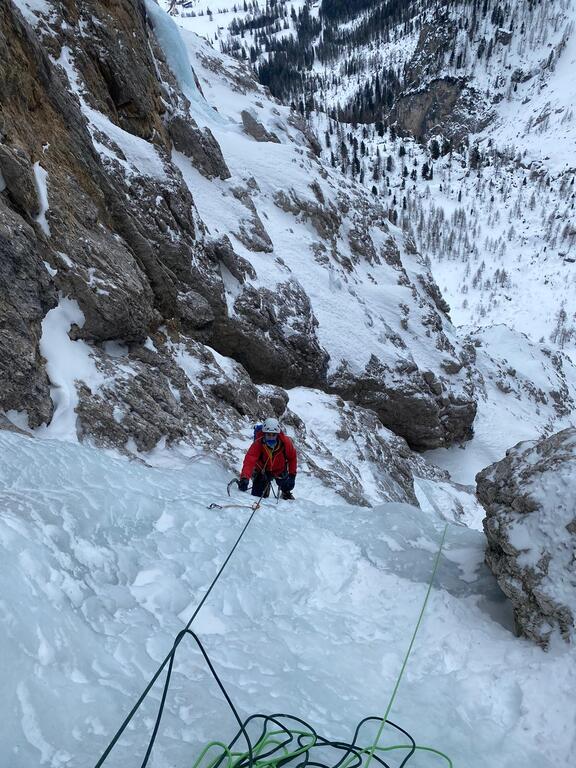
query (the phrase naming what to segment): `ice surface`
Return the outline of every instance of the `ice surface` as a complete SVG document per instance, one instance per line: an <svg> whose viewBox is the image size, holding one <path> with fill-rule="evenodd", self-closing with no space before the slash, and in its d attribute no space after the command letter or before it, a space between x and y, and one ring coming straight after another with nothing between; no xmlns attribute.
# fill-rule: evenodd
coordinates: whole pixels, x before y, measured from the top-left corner
<svg viewBox="0 0 576 768"><path fill-rule="evenodd" d="M209 106L199 90L193 73L187 51L177 26L169 14L164 11L154 0L145 0L146 9L151 19L155 34L164 53L168 64L176 78L181 89L192 104L192 108L195 113L199 112L213 121L219 121L220 119L216 112Z"/></svg>
<svg viewBox="0 0 576 768"><path fill-rule="evenodd" d="M154 469L89 448L58 441L42 441L0 432L0 513L0 665L4 691L0 706L0 741L5 766L93 766L203 594L247 518L248 509L207 510L209 502L224 502L227 476L216 463L202 458L179 469ZM286 711L306 718L329 737L349 737L354 724L364 715L384 713L425 593L444 522L407 505L390 504L369 510L334 504L322 507L304 498L288 506L266 504L256 516L238 550L198 618L197 630L242 716L258 711ZM482 562L484 541L479 533L451 524L438 579L391 717L422 742L446 751L460 768L569 765L573 752L576 674L573 653L561 646L547 653L512 635L502 597ZM189 766L206 740L231 737L234 724L196 649L183 644L151 766ZM159 693L156 689L105 765L140 765ZM420 755L416 767L436 764Z"/></svg>

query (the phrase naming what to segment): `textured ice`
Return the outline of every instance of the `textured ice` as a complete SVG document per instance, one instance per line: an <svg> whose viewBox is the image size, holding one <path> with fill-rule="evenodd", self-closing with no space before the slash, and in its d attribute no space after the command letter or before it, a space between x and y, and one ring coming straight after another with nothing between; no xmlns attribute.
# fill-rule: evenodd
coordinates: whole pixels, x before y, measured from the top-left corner
<svg viewBox="0 0 576 768"><path fill-rule="evenodd" d="M202 95L196 83L186 48L180 34L179 29L171 17L153 0L145 0L146 9L151 19L156 37L166 57L167 62L183 92L191 102L193 114L197 117L199 113L213 121L220 121L219 116L208 104Z"/></svg>
<svg viewBox="0 0 576 768"><path fill-rule="evenodd" d="M19 768L36 765L92 767L199 601L246 519L248 509L207 510L210 501L225 502L226 473L215 463L203 457L175 469L155 469L82 446L0 433L0 616L0 662L3 692L0 708L2 765ZM328 736L348 737L359 718L384 712L423 599L444 521L406 505L390 504L369 510L342 505L320 506L309 500L262 507L195 625L242 716L255 712L286 711L306 718ZM569 764L573 738L575 670L573 657L563 646L546 653L512 635L505 605L482 562L483 540L480 533L451 524L436 586L391 716L423 743L445 750L459 767L538 765L542 768ZM206 739L231 737L234 724L196 649L183 643L152 766L189 766ZM108 760L105 766L140 766L160 690L156 690ZM431 766L421 755L414 766Z"/></svg>

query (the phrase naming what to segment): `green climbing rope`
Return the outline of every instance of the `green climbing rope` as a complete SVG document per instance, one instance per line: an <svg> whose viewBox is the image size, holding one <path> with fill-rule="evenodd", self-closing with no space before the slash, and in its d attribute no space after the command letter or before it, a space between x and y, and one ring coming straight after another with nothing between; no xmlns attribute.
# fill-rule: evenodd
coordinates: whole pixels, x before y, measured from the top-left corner
<svg viewBox="0 0 576 768"><path fill-rule="evenodd" d="M241 729L229 745L216 741L210 742L202 751L191 768L289 768L304 768L309 765L315 768L368 768L372 759L385 768L391 768L383 758L387 753L406 752L398 768L403 768L416 752L428 753L441 759L448 768L454 768L449 756L437 749L417 744L407 732L388 719L395 700L427 606L438 568L447 532L447 524L444 529L435 559L426 594L399 673L383 718L365 718L358 726L351 742L329 740L318 735L314 729L302 720L288 715L253 715L244 722ZM410 743L383 746L379 743L386 724L405 735ZM379 723L376 738L369 747L361 747L358 742L362 726L368 722ZM253 745L249 740L248 727L251 721L261 721L263 725L261 735ZM234 751L233 747L242 735L252 749L248 751ZM336 750L339 759L332 761L326 760L326 748ZM305 728L294 728L287 725L288 721L294 721ZM216 749L216 753L208 762L204 762L208 754ZM322 752L322 757L315 755L313 760L310 753L314 750ZM271 723L279 727L267 730ZM216 677L218 684L223 688L221 681Z"/></svg>
<svg viewBox="0 0 576 768"><path fill-rule="evenodd" d="M369 766L374 752L380 740L381 736L394 702L410 655L427 606L430 595L437 571L446 536L448 525L446 524L443 531L439 548L436 555L432 572L423 604L407 650L402 665L386 710L384 715L371 752L367 761L365 768Z"/></svg>

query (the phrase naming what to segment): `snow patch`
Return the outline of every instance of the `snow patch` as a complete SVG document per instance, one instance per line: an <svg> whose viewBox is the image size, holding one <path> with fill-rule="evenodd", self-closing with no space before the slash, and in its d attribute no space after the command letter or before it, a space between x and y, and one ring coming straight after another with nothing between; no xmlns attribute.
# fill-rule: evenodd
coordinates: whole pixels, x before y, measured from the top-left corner
<svg viewBox="0 0 576 768"><path fill-rule="evenodd" d="M35 219L47 237L51 236L50 228L46 218L46 214L49 209L47 186L48 173L37 161L33 167L34 171L35 185L40 205L40 212Z"/></svg>
<svg viewBox="0 0 576 768"><path fill-rule="evenodd" d="M76 301L62 296L57 307L49 311L42 322L42 335L40 341L40 352L46 360L46 370L51 383L51 395L54 406L54 415L49 425L39 428L36 432L39 436L65 440L77 441L76 422L76 408L78 404L77 381L81 381L87 385L94 395L106 379L97 369L88 344L82 340L72 341L68 334L74 323L81 329L85 321L84 315Z"/></svg>
<svg viewBox="0 0 576 768"><path fill-rule="evenodd" d="M52 11L48 0L13 0L14 4L18 7L27 22L34 26L36 25L42 16L49 16Z"/></svg>
<svg viewBox="0 0 576 768"><path fill-rule="evenodd" d="M51 267L51 266L48 262L44 260L43 263L46 269L46 270L50 275L52 277L56 276L58 274L58 270Z"/></svg>

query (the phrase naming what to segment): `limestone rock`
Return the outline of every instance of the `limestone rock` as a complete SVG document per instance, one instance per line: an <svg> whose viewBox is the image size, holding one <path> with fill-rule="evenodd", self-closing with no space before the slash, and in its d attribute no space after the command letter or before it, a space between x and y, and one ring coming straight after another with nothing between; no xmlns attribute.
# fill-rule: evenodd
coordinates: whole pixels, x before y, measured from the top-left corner
<svg viewBox="0 0 576 768"><path fill-rule="evenodd" d="M313 313L309 298L297 280L290 280L276 286L275 291L246 285L234 304L234 318L217 322L213 344L221 353L233 357L241 363L256 382L267 382L281 386L322 386L325 382L329 355L319 344L316 333L317 321Z"/></svg>
<svg viewBox="0 0 576 768"><path fill-rule="evenodd" d="M479 132L488 124L492 116L489 106L483 94L476 91L469 84L467 77L444 76L442 69L445 52L453 47L458 34L458 27L447 13L441 24L423 23L415 51L406 68L405 76L408 86L398 98L389 116L390 122L395 122L400 135L411 135L422 142L439 133L455 142L466 140L469 133Z"/></svg>
<svg viewBox="0 0 576 768"><path fill-rule="evenodd" d="M42 362L39 346L42 319L48 311L56 305L56 291L39 254L34 231L15 213L6 207L0 195L0 409L27 412L29 425L35 427L50 420L52 413L49 384Z"/></svg>
<svg viewBox="0 0 576 768"><path fill-rule="evenodd" d="M201 344L177 333L167 336L157 332L154 336L155 351L141 345L132 345L121 358L112 359L98 346L93 346L93 356L98 366L111 382L94 395L86 386L79 389L80 402L77 410L80 434L105 447L116 447L128 452L131 440L139 451L148 452L162 439L170 446L182 442L192 443L218 456L231 468L240 460L240 454L230 454L229 435L240 429L246 417L254 423L267 414L282 415L289 397L273 388L261 394L240 364L232 364L221 367L214 355Z"/></svg>
<svg viewBox="0 0 576 768"><path fill-rule="evenodd" d="M486 126L488 120L484 115L474 116L478 103L477 95L468 90L466 80L462 78L445 77L430 81L422 89L402 94L398 99L391 113L390 119L396 123L398 132L402 135L411 135L420 141L425 141L441 131L446 137L458 142L465 138L468 132L478 132Z"/></svg>
<svg viewBox="0 0 576 768"><path fill-rule="evenodd" d="M211 132L208 128L200 129L191 118L176 114L168 123L168 129L175 149L193 160L195 166L207 179L219 178L223 180L229 179L231 175L223 156L219 145Z"/></svg>
<svg viewBox="0 0 576 768"><path fill-rule="evenodd" d="M183 329L200 329L214 322L215 316L209 303L205 298L195 291L190 290L179 295L178 315L181 321Z"/></svg>
<svg viewBox="0 0 576 768"><path fill-rule="evenodd" d="M289 212L305 221L309 219L320 237L326 240L336 238L343 219L332 204L326 205L313 200L301 199L293 189L287 193L283 190L279 190L274 196L274 202L282 211Z"/></svg>
<svg viewBox="0 0 576 768"><path fill-rule="evenodd" d="M205 250L207 254L215 263L223 265L239 283L244 283L246 276L256 280L256 273L250 262L237 254L234 250L229 238L225 236L221 238L205 242Z"/></svg>
<svg viewBox="0 0 576 768"><path fill-rule="evenodd" d="M472 435L472 426L476 412L476 404L472 392L456 394L430 372L421 372L415 364L400 360L394 369L372 355L364 370L354 373L344 361L329 378L329 387L340 395L376 412L383 424L405 439L414 450L429 450L456 442L469 440Z"/></svg>
<svg viewBox="0 0 576 768"><path fill-rule="evenodd" d="M86 96L92 106L109 117L127 131L143 138L166 142L165 133L161 117L164 110L161 91L155 72L144 3L140 0L125 0L111 4L105 0L79 0L63 8L64 18L75 23L81 22L83 30L79 46L75 45L76 58L83 78L87 85Z"/></svg>
<svg viewBox="0 0 576 768"><path fill-rule="evenodd" d="M307 403L308 393L290 392L289 409L283 420L285 424L290 423L296 431L300 448L300 464L310 473L320 477L350 503L368 507L375 497L418 505L414 489L414 475L424 478L447 479L444 473L411 452L405 441L385 428L372 410L365 409L336 397L315 393L313 413ZM295 412L300 418L292 423L291 416Z"/></svg>
<svg viewBox="0 0 576 768"><path fill-rule="evenodd" d="M277 135L270 132L247 111L242 109L241 115L244 132L252 137L258 142L268 142L281 143Z"/></svg>
<svg viewBox="0 0 576 768"><path fill-rule="evenodd" d="M576 604L576 428L569 428L543 440L520 443L506 452L506 457L479 473L476 478L478 498L486 510L484 528L488 541L486 561L498 580L500 586L513 604L517 632L546 648L553 633L558 631L567 641L574 637Z"/></svg>
<svg viewBox="0 0 576 768"><path fill-rule="evenodd" d="M274 245L259 216L250 194L249 190L243 187L236 187L232 189L233 196L242 203L248 209L248 217L240 219L239 226L234 234L247 249L253 252L258 252L271 253L274 249Z"/></svg>
<svg viewBox="0 0 576 768"><path fill-rule="evenodd" d="M10 147L0 143L0 171L6 186L6 192L14 205L18 210L29 217L34 218L40 213L40 207L35 185L32 164L24 151L16 147Z"/></svg>

